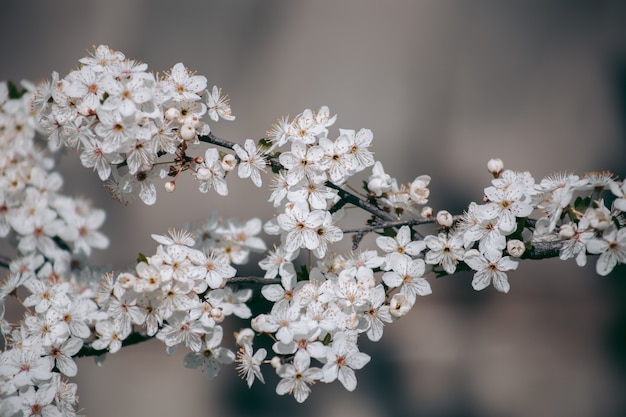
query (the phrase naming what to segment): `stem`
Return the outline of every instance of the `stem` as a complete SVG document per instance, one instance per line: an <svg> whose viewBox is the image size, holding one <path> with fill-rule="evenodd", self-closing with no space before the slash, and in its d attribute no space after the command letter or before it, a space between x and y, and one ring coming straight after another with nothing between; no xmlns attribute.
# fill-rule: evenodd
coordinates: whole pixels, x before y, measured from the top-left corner
<svg viewBox="0 0 626 417"><path fill-rule="evenodd" d="M379 218L390 222L396 219L390 214L380 209L374 205L345 190L337 185L329 181L324 184L328 187L337 190L339 195L341 199L356 206L361 208ZM332 212L334 207L331 207L330 211Z"/></svg>
<svg viewBox="0 0 626 417"><path fill-rule="evenodd" d="M436 219L432 218L433 219L427 218L429 219L418 219L398 220L394 220L378 223L374 225L360 228L352 229L346 229L342 231L345 233L354 233L361 234L371 232L376 230L383 229L391 227L400 227L405 225L410 226L415 226L425 224L431 224L436 223ZM455 216L455 221L458 217L460 216Z"/></svg>

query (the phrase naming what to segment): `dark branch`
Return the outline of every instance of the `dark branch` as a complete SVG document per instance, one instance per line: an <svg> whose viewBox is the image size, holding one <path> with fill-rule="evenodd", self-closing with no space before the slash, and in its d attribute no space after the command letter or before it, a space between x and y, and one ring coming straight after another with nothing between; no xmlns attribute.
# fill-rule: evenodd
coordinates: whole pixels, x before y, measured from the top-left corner
<svg viewBox="0 0 626 417"><path fill-rule="evenodd" d="M546 242L537 242L533 244L532 248L528 249L524 253L521 257L523 259L528 259L537 260L558 257L560 250L565 242L559 239L558 241Z"/></svg>
<svg viewBox="0 0 626 417"><path fill-rule="evenodd" d="M278 278L267 278L252 276L246 277L238 277L228 278L226 281L227 284L243 283L244 284L263 284L261 285L278 284L282 281Z"/></svg>
<svg viewBox="0 0 626 417"><path fill-rule="evenodd" d="M417 219L399 220L395 220L377 223L374 225L360 228L352 229L344 229L343 232L346 233L352 233L361 234L383 229L393 227L401 227L405 225L410 226L415 226L425 224L431 224L436 223L436 219L432 218L426 219Z"/></svg>
<svg viewBox="0 0 626 417"><path fill-rule="evenodd" d="M327 187L332 188L338 191L339 197L349 203L361 208L366 211L381 219L388 221L394 221L395 219L391 214L385 211L380 209L374 205L366 201L333 183L328 180L325 184Z"/></svg>

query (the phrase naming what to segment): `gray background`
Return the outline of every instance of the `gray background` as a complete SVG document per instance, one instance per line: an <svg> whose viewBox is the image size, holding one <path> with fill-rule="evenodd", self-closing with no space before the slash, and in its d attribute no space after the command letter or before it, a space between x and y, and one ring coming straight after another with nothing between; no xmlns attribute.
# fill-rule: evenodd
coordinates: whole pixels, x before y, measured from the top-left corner
<svg viewBox="0 0 626 417"><path fill-rule="evenodd" d="M431 174L431 206L459 213L471 201L479 201L489 180L485 166L489 157L501 157L509 169L530 170L537 180L555 171L611 170L624 177L624 120L626 49L624 2L568 1L267 1L161 1L117 0L96 2L46 1L3 2L0 30L0 79L42 80L56 69L63 77L93 45L106 44L160 72L181 61L229 94L237 121L212 124L215 134L242 143L245 138L260 138L278 117L327 104L339 117L332 134L339 128L371 128L375 134L373 150L388 172L405 183L422 174ZM210 383L199 372L182 368L182 351L168 358L159 342L132 347L110 356L98 370L91 359L81 360L78 380L81 405L89 416L245 415L474 416L617 416L626 413L623 347L626 331L622 302L626 292L624 267L604 279L595 275L592 265L579 270L573 262L546 261L523 264L510 277L512 292L504 296L490 288L478 294L470 288L471 274L431 281L434 294L420 300L408 317L387 328L382 342L362 346L374 359L358 376L360 386L351 394L338 385L317 384L308 402L301 406L273 394L275 379L248 391L230 367ZM103 231L111 238L111 250L96 254L95 261L125 267L135 259L137 252L152 253L156 245L148 236L202 218L213 210L242 218L271 216L267 187L257 191L248 181L230 180L231 197L199 194L190 178L181 179L176 194L160 193L155 207L116 205L101 188L96 174L80 167L77 158L68 154L61 162L66 192L84 194L110 213Z"/></svg>

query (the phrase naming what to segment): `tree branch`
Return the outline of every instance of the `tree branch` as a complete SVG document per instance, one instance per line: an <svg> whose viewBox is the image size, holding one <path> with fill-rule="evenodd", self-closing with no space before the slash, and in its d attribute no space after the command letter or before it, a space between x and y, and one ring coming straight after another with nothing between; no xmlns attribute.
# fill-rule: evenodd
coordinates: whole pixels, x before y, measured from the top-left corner
<svg viewBox="0 0 626 417"><path fill-rule="evenodd" d="M235 277L226 279L226 284L237 284L241 283L246 284L260 284L264 285L275 284L281 284L281 278L267 278L252 276L245 277Z"/></svg>
<svg viewBox="0 0 626 417"><path fill-rule="evenodd" d="M380 209L374 205L364 200L352 193L329 181L324 184L328 187L337 190L339 195L341 199L349 203L361 208L366 211L381 219L388 221L394 221L395 219L392 215L385 211ZM338 203L330 209L331 213L339 209L334 209ZM339 207L343 206L346 203L342 203Z"/></svg>

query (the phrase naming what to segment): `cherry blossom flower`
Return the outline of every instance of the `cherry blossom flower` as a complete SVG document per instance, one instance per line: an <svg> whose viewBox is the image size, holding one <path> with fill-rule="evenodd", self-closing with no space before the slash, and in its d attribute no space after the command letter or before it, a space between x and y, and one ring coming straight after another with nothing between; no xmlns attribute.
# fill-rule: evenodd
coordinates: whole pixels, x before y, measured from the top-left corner
<svg viewBox="0 0 626 417"><path fill-rule="evenodd" d="M314 146L308 147L302 140L294 140L292 144L290 152L281 153L279 157L280 162L287 170L286 178L289 185L295 185L304 178L307 177L315 181L319 182L325 179L325 175L320 170L319 163L324 155L324 150L318 146Z"/></svg>
<svg viewBox="0 0 626 417"><path fill-rule="evenodd" d="M415 301L417 295L423 296L431 294L432 291L429 283L423 277L425 270L425 265L423 259L412 259L407 256L395 253L391 258L387 265L392 269L383 275L383 282L388 286L392 288L400 287L401 294L405 295L411 304Z"/></svg>
<svg viewBox="0 0 626 417"><path fill-rule="evenodd" d="M348 391L354 391L357 385L357 382L354 370L358 370L364 367L370 360L370 356L359 351L355 343L348 338L344 332L339 332L334 335L332 343L327 351L328 353L325 359L326 363L322 369L324 382L332 382L337 378Z"/></svg>
<svg viewBox="0 0 626 417"><path fill-rule="evenodd" d="M317 229L322 226L327 212L320 210L309 211L305 204L295 204L292 208L283 213L278 216L278 223L283 230L287 231L285 246L286 251L294 251L300 248L305 247L310 250L316 249L320 244L320 239L317 233Z"/></svg>
<svg viewBox="0 0 626 417"><path fill-rule="evenodd" d="M221 90L217 86L213 86L211 93L209 94L208 90L205 91L205 95L207 100L207 104L209 116L212 120L217 122L220 118L231 121L236 119L234 115L233 117L231 110L229 101L228 96L222 95Z"/></svg>
<svg viewBox="0 0 626 417"><path fill-rule="evenodd" d="M266 162L262 154L252 139L247 139L243 148L236 143L233 147L240 159L238 174L240 178L251 178L252 182L258 187L262 186L261 172L265 170Z"/></svg>
<svg viewBox="0 0 626 417"><path fill-rule="evenodd" d="M485 205L482 209L484 216L489 219L498 219L497 226L505 236L515 231L516 227L516 218L525 217L531 214L533 207L528 203L524 193L526 187L521 183L514 183L504 189L493 187L494 186L485 188L485 194L489 200L489 203Z"/></svg>
<svg viewBox="0 0 626 417"><path fill-rule="evenodd" d="M172 86L173 95L176 100L193 99L198 99L201 97L197 94L207 87L207 81L206 77L198 75L194 75L181 63L177 63L171 70L167 77L164 81Z"/></svg>
<svg viewBox="0 0 626 417"><path fill-rule="evenodd" d="M425 262L428 264L441 265L448 274L453 274L459 261L463 259L464 251L462 238L458 235L452 235L450 236L444 233L440 233L438 236L430 235L425 237L424 241L429 250L425 256Z"/></svg>
<svg viewBox="0 0 626 417"><path fill-rule="evenodd" d="M253 353L253 349L250 344L246 344L238 351L236 361L238 363L237 370L238 373L241 378L246 380L248 387L251 387L256 379L257 379L263 383L265 383L260 367L264 360L267 354L266 350L262 348Z"/></svg>
<svg viewBox="0 0 626 417"><path fill-rule="evenodd" d="M297 402L302 403L307 399L311 391L309 385L322 378L323 374L321 369L310 366L310 357L303 352L298 352L294 357L293 364L283 364L275 371L281 379L276 388L277 395L282 395L289 394L293 395Z"/></svg>
<svg viewBox="0 0 626 417"><path fill-rule="evenodd" d="M600 254L596 264L596 271L599 275L604 276L608 275L618 263L626 263L626 228L618 229L614 226L610 226L603 231L601 238L592 238L587 243L587 250L591 253L596 254Z"/></svg>
<svg viewBox="0 0 626 417"><path fill-rule="evenodd" d="M515 270L519 263L513 260L508 256L502 257L501 252L499 255L489 252L482 254L477 249L472 249L465 253L464 262L471 268L476 271L473 278L472 285L475 290L479 291L487 287L493 282L494 287L499 291L505 293L509 292L510 286L505 271Z"/></svg>

